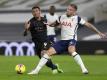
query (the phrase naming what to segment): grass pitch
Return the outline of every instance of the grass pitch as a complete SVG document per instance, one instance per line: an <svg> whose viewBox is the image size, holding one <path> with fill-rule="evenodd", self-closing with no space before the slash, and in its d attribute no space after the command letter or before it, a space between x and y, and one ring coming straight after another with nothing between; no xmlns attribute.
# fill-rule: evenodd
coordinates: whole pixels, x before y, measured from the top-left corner
<svg viewBox="0 0 107 80"><path fill-rule="evenodd" d="M46 66L40 71L39 75L27 75L27 72L31 71L38 63L39 59L38 60L37 56L33 57L24 56L22 57L18 57L14 56L10 57L0 56L0 80L107 80L107 55L102 55L104 56L98 55L99 56L93 55L95 56L89 55L81 56L85 64L89 71L89 74L87 75L82 74L80 69L78 65L75 62L72 57L71 57L67 55L57 55L53 57L52 58L54 62L59 64L60 66L64 71L64 73L58 74L52 74L52 71L48 68ZM17 64L24 64L26 67L26 72L23 74L17 74L14 69Z"/></svg>

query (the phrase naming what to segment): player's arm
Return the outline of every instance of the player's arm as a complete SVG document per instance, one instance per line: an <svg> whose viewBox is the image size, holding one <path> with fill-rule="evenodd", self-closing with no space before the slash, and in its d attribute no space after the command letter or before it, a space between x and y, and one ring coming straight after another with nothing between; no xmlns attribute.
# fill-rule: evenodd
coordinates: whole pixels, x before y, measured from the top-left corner
<svg viewBox="0 0 107 80"><path fill-rule="evenodd" d="M50 24L49 25L49 26L54 27L59 26L61 24L57 21L54 22Z"/></svg>
<svg viewBox="0 0 107 80"><path fill-rule="evenodd" d="M54 22L49 25L53 27L60 26L60 24L61 16L57 17L57 20Z"/></svg>
<svg viewBox="0 0 107 80"><path fill-rule="evenodd" d="M27 33L30 27L30 22L25 22L25 27L24 34L22 35L27 36Z"/></svg>
<svg viewBox="0 0 107 80"><path fill-rule="evenodd" d="M44 21L44 24L50 26L50 27L54 27L59 26L60 23L59 23L56 21L52 23L45 23Z"/></svg>
<svg viewBox="0 0 107 80"><path fill-rule="evenodd" d="M98 34L101 38L105 38L106 36L106 35L99 31L95 26L90 23L86 21L84 25L92 30Z"/></svg>

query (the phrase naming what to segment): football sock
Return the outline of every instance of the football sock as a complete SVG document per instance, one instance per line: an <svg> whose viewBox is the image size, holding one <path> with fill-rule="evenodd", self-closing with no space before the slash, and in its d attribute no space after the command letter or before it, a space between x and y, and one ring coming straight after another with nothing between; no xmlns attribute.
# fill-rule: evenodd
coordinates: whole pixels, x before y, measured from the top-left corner
<svg viewBox="0 0 107 80"><path fill-rule="evenodd" d="M51 59L48 59L47 64L46 62L46 66L51 68L52 70L57 69L57 66L54 64L53 63Z"/></svg>
<svg viewBox="0 0 107 80"><path fill-rule="evenodd" d="M74 58L74 59L78 65L79 65L82 70L82 71L86 70L86 69L80 56L77 52L73 52L72 55Z"/></svg>
<svg viewBox="0 0 107 80"><path fill-rule="evenodd" d="M46 54L44 54L42 58L40 60L37 66L34 70L37 74L44 65L45 65L49 58L50 60L50 57Z"/></svg>

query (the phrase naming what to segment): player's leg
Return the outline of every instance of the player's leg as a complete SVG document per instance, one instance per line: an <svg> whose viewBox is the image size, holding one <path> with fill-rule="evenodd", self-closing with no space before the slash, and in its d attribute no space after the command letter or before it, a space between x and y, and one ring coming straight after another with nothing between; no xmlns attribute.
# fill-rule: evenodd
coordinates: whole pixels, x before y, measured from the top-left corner
<svg viewBox="0 0 107 80"><path fill-rule="evenodd" d="M52 48L51 46L42 57L39 62L37 66L32 72L28 73L29 74L38 74L38 73L43 66L47 63L48 59L50 59L50 56L57 53L58 50L59 52L62 48L62 47L59 43L61 42L54 44Z"/></svg>
<svg viewBox="0 0 107 80"><path fill-rule="evenodd" d="M68 48L69 53L71 54L76 62L80 67L82 71L82 73L87 74L88 74L88 71L84 65L84 64L79 54L76 52L75 45L70 45Z"/></svg>
<svg viewBox="0 0 107 80"><path fill-rule="evenodd" d="M57 69L57 66L53 63L51 59L48 59L47 64L46 62L46 66L52 69L52 70Z"/></svg>
<svg viewBox="0 0 107 80"><path fill-rule="evenodd" d="M59 66L58 64L53 64L52 60L50 58L46 64L48 67L51 67L53 75L54 74L59 73L63 73L63 71ZM54 45L55 41L54 40L55 35L52 35L52 37L51 35L48 43L46 47L49 49L50 46ZM47 50L47 49L46 48L46 50Z"/></svg>
<svg viewBox="0 0 107 80"><path fill-rule="evenodd" d="M47 53L45 51L49 49L52 45L50 42L51 41L48 41L43 43L41 48L43 52L40 53L43 55L45 54L43 53ZM53 63L51 59L48 59L47 64L46 62L46 66L52 69L53 70L57 70L58 68L58 66L57 65Z"/></svg>
<svg viewBox="0 0 107 80"><path fill-rule="evenodd" d="M35 49L37 50L35 50L38 57L41 59L41 58L43 55L45 50L41 50L44 49L44 43L37 43L39 44L35 43L35 47L36 45ZM52 69L52 70L57 69L57 65L53 64L52 60L50 59L49 58L46 64L46 66ZM46 44L48 45L45 47L49 48L47 47L51 45L50 44Z"/></svg>
<svg viewBox="0 0 107 80"><path fill-rule="evenodd" d="M47 63L50 58L50 56L56 53L55 49L52 47L47 51L46 52L40 60L37 66L32 72L28 73L29 74L38 74L41 68Z"/></svg>
<svg viewBox="0 0 107 80"><path fill-rule="evenodd" d="M51 59L48 59L47 64L46 62L46 66L52 69L52 70L57 69L57 66L53 63ZM37 51L37 55L41 60L41 57L44 55L41 54L41 50L37 49L39 50L35 50Z"/></svg>

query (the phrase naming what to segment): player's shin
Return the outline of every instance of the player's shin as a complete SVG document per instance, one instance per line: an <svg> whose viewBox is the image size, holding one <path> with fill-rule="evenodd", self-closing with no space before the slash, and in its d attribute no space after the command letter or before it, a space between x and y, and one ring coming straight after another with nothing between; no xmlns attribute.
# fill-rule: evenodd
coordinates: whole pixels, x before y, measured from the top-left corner
<svg viewBox="0 0 107 80"><path fill-rule="evenodd" d="M73 52L72 55L74 58L74 59L78 65L79 65L82 70L83 73L88 73L88 71L85 67L83 62L80 56L77 52Z"/></svg>
<svg viewBox="0 0 107 80"><path fill-rule="evenodd" d="M49 59L51 58L46 54L44 54L42 58L40 60L37 66L33 71L33 72L30 73L33 74L38 74L41 69L46 63L48 60Z"/></svg>

